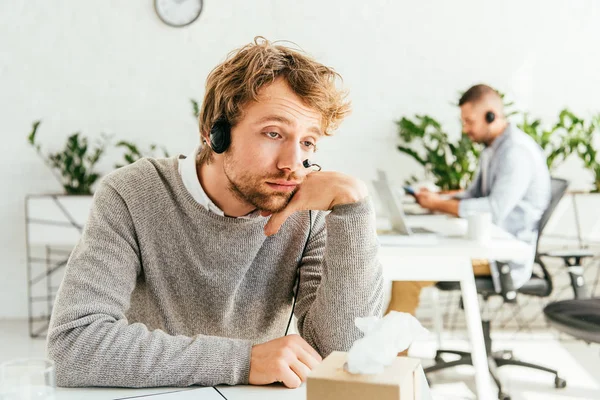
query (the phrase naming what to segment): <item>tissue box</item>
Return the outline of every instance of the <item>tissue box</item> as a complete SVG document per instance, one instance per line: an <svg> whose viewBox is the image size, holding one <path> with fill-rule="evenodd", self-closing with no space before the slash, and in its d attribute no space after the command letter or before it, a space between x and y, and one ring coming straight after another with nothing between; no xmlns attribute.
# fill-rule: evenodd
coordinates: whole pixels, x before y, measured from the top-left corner
<svg viewBox="0 0 600 400"><path fill-rule="evenodd" d="M348 354L344 352L333 352L318 366L309 374L307 381L307 400L414 400L421 399L421 391L423 374L421 365L419 360L405 357L397 357L391 365L385 368L384 373L372 375L352 374L343 369Z"/></svg>

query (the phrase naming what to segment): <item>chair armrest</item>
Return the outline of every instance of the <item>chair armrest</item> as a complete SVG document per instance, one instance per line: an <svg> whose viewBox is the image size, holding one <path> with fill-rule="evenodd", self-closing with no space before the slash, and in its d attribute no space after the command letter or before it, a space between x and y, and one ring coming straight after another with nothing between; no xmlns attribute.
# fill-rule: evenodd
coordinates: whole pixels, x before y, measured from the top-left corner
<svg viewBox="0 0 600 400"><path fill-rule="evenodd" d="M542 257L561 258L564 262L567 267L581 267L583 259L588 258L594 257L600 255L585 249L567 249L563 250L556 250L550 251L546 253L541 253L537 256Z"/></svg>
<svg viewBox="0 0 600 400"><path fill-rule="evenodd" d="M566 249L562 250L555 250L544 253L540 253L540 256L558 258L568 258L577 257L582 258L593 257L597 255L593 252L589 250L585 249Z"/></svg>
<svg viewBox="0 0 600 400"><path fill-rule="evenodd" d="M517 292L515 288L511 273L511 269L510 264L504 262L496 261L499 274L500 292L505 302L510 303L517 303Z"/></svg>

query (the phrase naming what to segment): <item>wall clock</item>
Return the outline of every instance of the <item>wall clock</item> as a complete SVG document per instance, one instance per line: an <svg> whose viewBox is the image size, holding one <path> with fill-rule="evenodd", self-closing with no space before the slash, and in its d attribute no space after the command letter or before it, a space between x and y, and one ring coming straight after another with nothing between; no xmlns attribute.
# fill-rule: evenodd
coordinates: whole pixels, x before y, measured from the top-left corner
<svg viewBox="0 0 600 400"><path fill-rule="evenodd" d="M201 14L203 6L203 0L154 0L154 7L157 14L162 21L166 24L173 27L184 27L194 22Z"/></svg>

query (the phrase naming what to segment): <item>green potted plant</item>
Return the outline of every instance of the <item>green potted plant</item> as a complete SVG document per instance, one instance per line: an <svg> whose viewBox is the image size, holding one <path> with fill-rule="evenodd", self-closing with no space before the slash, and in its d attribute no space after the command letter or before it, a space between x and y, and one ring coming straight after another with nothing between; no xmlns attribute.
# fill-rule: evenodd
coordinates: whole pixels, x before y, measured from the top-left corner
<svg viewBox="0 0 600 400"><path fill-rule="evenodd" d="M564 162L575 149L573 140L580 135L584 121L567 109L563 109L559 114L557 122L548 128L543 126L540 119L535 119L531 120L528 113L522 113L523 119L517 126L534 139L538 143L545 153L547 160L547 164L550 171L555 170L557 166Z"/></svg>
<svg viewBox="0 0 600 400"><path fill-rule="evenodd" d="M405 117L396 122L399 136L403 143L397 147L399 151L410 156L425 168L426 173L440 189L445 191L465 189L472 178L475 171L478 157L481 149L480 145L472 143L464 134L456 141L450 140L448 135L442 128L440 123L428 115L417 115L412 119ZM418 181L417 177L413 176L406 183Z"/></svg>
<svg viewBox="0 0 600 400"><path fill-rule="evenodd" d="M573 134L569 137L568 144L570 151L576 153L583 162L585 168L591 172L593 177L593 193L600 193L600 158L596 146L600 146L600 114L595 115L587 122L571 114L569 117L573 120Z"/></svg>
<svg viewBox="0 0 600 400"><path fill-rule="evenodd" d="M28 136L28 142L33 146L37 153L63 187L66 194L71 195L91 195L93 186L101 176L95 169L100 159L111 144L109 135L102 134L100 139L94 147L90 146L88 138L77 132L68 137L65 146L62 150L55 153L44 154L37 139L37 134L41 121L35 121L32 126L32 130ZM144 151L139 148L136 144L130 141L121 140L114 144L115 148L124 149L123 162L115 164L115 169L130 164L144 157L155 157L159 148L157 144L150 144L149 149ZM170 157L166 149L163 145L160 149L163 157Z"/></svg>
<svg viewBox="0 0 600 400"><path fill-rule="evenodd" d="M97 164L107 148L108 142L108 136L102 134L100 139L95 145L90 146L88 138L84 136L79 132L74 133L68 137L63 149L54 153L43 154L37 135L41 121L35 121L32 126L32 130L28 136L28 141L56 178L62 186L66 194L73 195L91 195L93 186L100 176L96 169Z"/></svg>

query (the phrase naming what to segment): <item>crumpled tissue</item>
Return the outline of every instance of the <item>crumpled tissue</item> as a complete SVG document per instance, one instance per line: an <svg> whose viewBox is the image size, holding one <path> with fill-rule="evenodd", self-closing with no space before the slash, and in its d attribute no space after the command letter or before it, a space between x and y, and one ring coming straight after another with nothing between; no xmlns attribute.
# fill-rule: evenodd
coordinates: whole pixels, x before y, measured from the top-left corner
<svg viewBox="0 0 600 400"><path fill-rule="evenodd" d="M378 374L383 372L385 367L391 365L399 352L406 350L415 339L428 332L412 314L392 311L382 318L375 317L355 318L355 326L364 333L364 337L355 341L348 353L346 368L348 372L355 374Z"/></svg>

